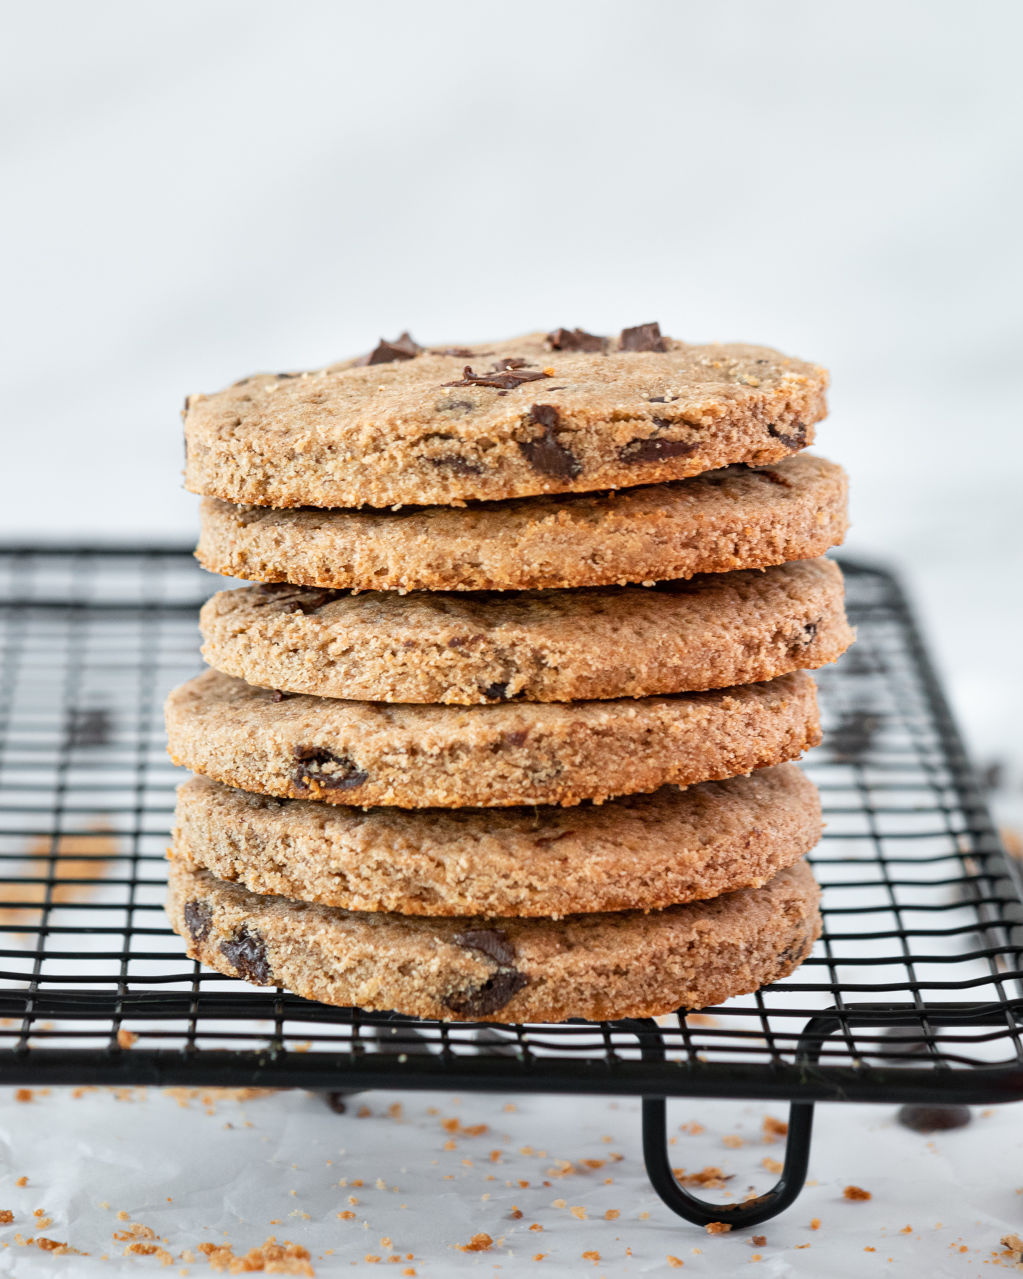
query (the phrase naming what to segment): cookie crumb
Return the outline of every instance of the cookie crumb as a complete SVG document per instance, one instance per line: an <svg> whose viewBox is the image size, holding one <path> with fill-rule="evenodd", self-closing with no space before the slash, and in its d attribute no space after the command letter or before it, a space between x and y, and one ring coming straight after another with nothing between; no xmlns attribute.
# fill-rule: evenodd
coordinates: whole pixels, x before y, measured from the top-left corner
<svg viewBox="0 0 1023 1279"><path fill-rule="evenodd" d="M855 1201L866 1201L872 1198L871 1192L854 1185L847 1185L843 1191L843 1196L846 1200Z"/></svg>
<svg viewBox="0 0 1023 1279"><path fill-rule="evenodd" d="M491 1236L483 1231L472 1236L469 1242L465 1244L457 1245L458 1250L464 1252L478 1252L489 1251L493 1246L493 1240Z"/></svg>
<svg viewBox="0 0 1023 1279"><path fill-rule="evenodd" d="M760 1235L753 1235L751 1241L754 1246L759 1247L766 1246L767 1241L766 1236Z"/></svg>
<svg viewBox="0 0 1023 1279"><path fill-rule="evenodd" d="M705 1230L708 1235L718 1235L731 1232L732 1228L731 1224L723 1222L710 1222L705 1226Z"/></svg>

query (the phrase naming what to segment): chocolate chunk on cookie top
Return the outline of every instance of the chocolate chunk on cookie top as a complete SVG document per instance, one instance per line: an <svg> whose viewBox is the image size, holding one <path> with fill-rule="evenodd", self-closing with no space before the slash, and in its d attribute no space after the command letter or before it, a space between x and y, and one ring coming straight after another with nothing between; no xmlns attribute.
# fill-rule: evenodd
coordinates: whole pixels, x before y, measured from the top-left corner
<svg viewBox="0 0 1023 1279"><path fill-rule="evenodd" d="M568 327L475 346L424 348L405 333L359 359L300 374L262 374L246 378L218 394L189 396L185 408L186 486L197 493L238 503L272 507L342 507L456 504L471 499L496 499L633 486L686 477L739 462L757 465L777 462L813 442L813 425L825 415L826 370L763 347L735 344L692 345L662 334L657 323L644 323L607 337Z"/></svg>
<svg viewBox="0 0 1023 1279"><path fill-rule="evenodd" d="M165 707L170 752L176 762L217 781L252 792L355 806L384 804L403 808L524 805L548 803L565 805L734 776L797 757L820 740L814 684L805 671L735 688L662 697L569 703L510 703L472 706L400 705L297 696L275 701L274 693L210 670L172 692Z"/></svg>
<svg viewBox="0 0 1023 1279"><path fill-rule="evenodd" d="M660 911L581 914L561 919L463 920L355 912L254 893L172 857L167 908L173 928L186 939L190 956L221 972L260 985L280 985L304 997L328 1003L450 1021L555 1022L574 1017L595 1020L650 1016L715 1004L787 976L807 957L819 932L818 889L805 862L781 871L762 886ZM187 923L198 914L209 923L206 932L196 937Z"/></svg>

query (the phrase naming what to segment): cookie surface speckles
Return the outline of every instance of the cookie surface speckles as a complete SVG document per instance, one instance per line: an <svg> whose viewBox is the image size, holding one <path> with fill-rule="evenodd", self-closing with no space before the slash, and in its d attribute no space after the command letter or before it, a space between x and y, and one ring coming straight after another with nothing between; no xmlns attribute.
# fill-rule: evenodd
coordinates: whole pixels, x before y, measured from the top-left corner
<svg viewBox="0 0 1023 1279"><path fill-rule="evenodd" d="M209 571L260 582L284 582L329 588L368 590L499 590L542 589L683 579L699 574L758 568L820 556L843 540L847 526L847 482L842 468L817 456L803 454L758 470L738 466L691 479L600 494L531 499L459 508L438 507L394 512L303 509L283 512L209 499L203 502L197 559Z"/></svg>
<svg viewBox="0 0 1023 1279"><path fill-rule="evenodd" d="M716 1004L787 976L807 956L820 929L817 887L805 862L782 871L762 887L661 911L575 915L562 920L449 919L352 912L252 893L175 859L171 859L168 912L173 927L186 941L189 955L223 973L261 985L280 985L304 997L332 1004L452 1021L555 1022L574 1017L597 1020L652 1016Z"/></svg>
<svg viewBox="0 0 1023 1279"><path fill-rule="evenodd" d="M186 485L191 491L233 502L276 507L346 507L452 503L645 484L687 476L738 462L774 463L813 441L813 425L825 415L826 370L763 347L721 344L697 347L667 338L596 350L558 348L542 333L509 341L480 344L452 355L384 344L383 359L366 367L352 361L307 374L251 376L217 394L189 396L185 413Z"/></svg>
<svg viewBox="0 0 1023 1279"><path fill-rule="evenodd" d="M817 790L794 764L784 764L739 778L612 800L601 806L488 809L355 809L313 801L268 799L195 776L179 788L173 854L227 882L237 882L252 891L360 911L391 911L408 915L564 916L577 913L658 908L759 885L810 851L822 833Z"/></svg>
<svg viewBox="0 0 1023 1279"><path fill-rule="evenodd" d="M165 704L170 753L175 762L203 775L250 792L360 806L384 804L407 808L479 806L494 807L548 803L565 805L739 775L795 758L821 739L814 684L802 671L763 683L722 690L651 698L570 703L510 703L466 707L352 702L298 695L276 700L273 693L210 670L173 691Z"/></svg>
<svg viewBox="0 0 1023 1279"><path fill-rule="evenodd" d="M854 638L844 614L842 577L837 565L824 559L777 566L766 570L714 575L652 588L618 587L539 592L478 594L369 592L355 595L272 584L219 593L206 603L200 615L204 658L215 668L261 687L342 699L412 703L474 704L517 699L561 702L670 693L757 682L798 669L813 669L836 659Z"/></svg>

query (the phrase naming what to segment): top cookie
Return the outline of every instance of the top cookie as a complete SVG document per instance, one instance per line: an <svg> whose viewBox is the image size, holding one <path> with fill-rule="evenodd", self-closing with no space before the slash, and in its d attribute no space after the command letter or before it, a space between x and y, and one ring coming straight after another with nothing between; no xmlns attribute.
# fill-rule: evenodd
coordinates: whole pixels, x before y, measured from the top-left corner
<svg viewBox="0 0 1023 1279"><path fill-rule="evenodd" d="M655 324L626 330L615 340L569 330L436 351L418 347L407 335L393 343L381 342L370 356L311 372L255 375L213 395L189 396L185 408L186 486L196 493L255 506L380 507L410 504L454 505L472 499L496 499L642 485L690 476L738 462L760 465L775 462L813 442L813 424L825 415L826 370L763 347L735 344L691 345L662 335Z"/></svg>

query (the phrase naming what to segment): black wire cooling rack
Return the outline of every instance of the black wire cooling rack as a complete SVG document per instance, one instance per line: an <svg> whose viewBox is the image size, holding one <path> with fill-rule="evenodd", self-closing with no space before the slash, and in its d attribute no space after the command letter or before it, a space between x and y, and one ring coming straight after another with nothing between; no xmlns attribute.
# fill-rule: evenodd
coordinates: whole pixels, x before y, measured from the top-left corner
<svg viewBox="0 0 1023 1279"><path fill-rule="evenodd" d="M837 665L818 674L826 741L806 762L823 798L828 830L811 860L823 888L824 934L810 959L788 980L694 1017L499 1028L440 1024L324 1006L203 970L187 958L163 916L164 855L178 774L165 755L161 708L167 690L200 670L196 609L218 584L181 549L7 548L0 560L0 1082L284 1086L349 1091L375 1087L641 1095L647 1167L656 1190L675 1211L693 1221L753 1225L788 1206L805 1181L813 1106L819 1100L986 1103L1023 1097L1020 880L1015 865L1001 852L980 791L900 588L889 573L845 563L850 613L859 630L858 645ZM774 1189L740 1205L696 1200L672 1175L665 1132L665 1098L680 1096L788 1099L792 1104L784 1170Z"/></svg>

